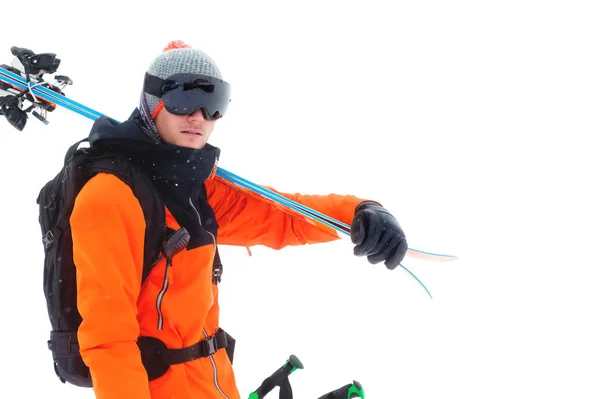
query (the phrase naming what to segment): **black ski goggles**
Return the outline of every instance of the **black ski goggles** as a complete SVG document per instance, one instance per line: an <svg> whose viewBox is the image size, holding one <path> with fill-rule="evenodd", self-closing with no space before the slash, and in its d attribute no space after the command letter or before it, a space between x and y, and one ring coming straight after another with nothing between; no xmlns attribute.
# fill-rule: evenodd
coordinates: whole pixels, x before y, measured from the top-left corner
<svg viewBox="0 0 600 399"><path fill-rule="evenodd" d="M226 82L220 79L213 77L204 75L184 73L176 74L164 79L146 73L144 84L144 91L161 99L166 109L171 113L179 115L189 115L201 109L205 118L211 120L215 120L224 116L230 102L230 85Z"/></svg>

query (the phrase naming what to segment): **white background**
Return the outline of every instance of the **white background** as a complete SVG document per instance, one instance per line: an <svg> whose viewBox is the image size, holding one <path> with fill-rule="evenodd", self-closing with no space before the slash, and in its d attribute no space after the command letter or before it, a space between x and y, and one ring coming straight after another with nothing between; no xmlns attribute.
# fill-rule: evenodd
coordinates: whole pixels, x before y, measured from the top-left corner
<svg viewBox="0 0 600 399"><path fill-rule="evenodd" d="M291 376L296 398L315 398L354 379L364 384L368 398L600 398L599 259L598 141L600 100L599 11L594 1L273 1L186 1L125 3L111 0L102 2L3 2L0 63L12 62L11 45L57 54L62 61L59 71L75 81L65 92L72 98L118 120L125 120L138 102L143 75L151 60L173 39L180 39L211 54L234 89L229 115L218 123L211 142L222 149L220 166L250 180L288 192L351 194L380 201L398 217L412 248L456 255L458 262L434 263L407 258L403 263L425 282L434 300L402 269L391 272L354 256L349 241L272 251L265 248L222 248L225 271L221 294L222 326L238 339L234 366L243 399L294 352L306 367ZM2 253L0 397L93 398L93 391L62 385L55 376L46 342L50 331L42 285L43 254L36 201L40 187L59 171L67 145L87 135L92 121L61 109L50 114L50 126L31 118L22 133L0 120L0 159L2 226L0 240Z"/></svg>

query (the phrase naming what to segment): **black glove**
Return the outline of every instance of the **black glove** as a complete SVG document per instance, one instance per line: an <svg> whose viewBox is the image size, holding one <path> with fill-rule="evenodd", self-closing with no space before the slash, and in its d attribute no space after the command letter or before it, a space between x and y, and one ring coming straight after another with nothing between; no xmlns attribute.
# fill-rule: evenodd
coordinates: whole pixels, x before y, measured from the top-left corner
<svg viewBox="0 0 600 399"><path fill-rule="evenodd" d="M357 206L351 228L351 240L355 244L354 253L357 256L367 256L368 261L372 264L376 264L384 261L387 268L392 270L399 266L403 259L408 249L408 247L405 235L398 222L392 214L378 203L371 201L365 201Z"/></svg>

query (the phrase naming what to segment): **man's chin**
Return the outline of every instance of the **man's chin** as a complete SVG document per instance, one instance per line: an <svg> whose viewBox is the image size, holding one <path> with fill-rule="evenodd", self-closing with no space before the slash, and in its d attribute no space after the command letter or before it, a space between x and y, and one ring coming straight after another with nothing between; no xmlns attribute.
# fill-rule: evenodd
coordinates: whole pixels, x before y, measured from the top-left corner
<svg viewBox="0 0 600 399"><path fill-rule="evenodd" d="M205 146L206 142L202 136L196 135L198 136L194 136L184 137L178 141L177 145L184 147L190 148L199 149L203 148Z"/></svg>

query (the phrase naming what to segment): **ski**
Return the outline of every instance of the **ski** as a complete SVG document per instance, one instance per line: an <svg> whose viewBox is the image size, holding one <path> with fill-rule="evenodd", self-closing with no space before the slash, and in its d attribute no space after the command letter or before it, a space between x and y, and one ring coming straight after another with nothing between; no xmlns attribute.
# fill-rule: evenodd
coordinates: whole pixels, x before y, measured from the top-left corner
<svg viewBox="0 0 600 399"><path fill-rule="evenodd" d="M222 168L218 166L216 174L224 179L274 201L294 210L310 218L310 219L328 226L345 236L350 235L350 226L292 200L264 187L254 183ZM54 103L77 113L90 119L94 120L105 115L83 105L70 99L64 95L57 93L37 83L30 90L38 97L46 101ZM23 77L0 66L0 81L7 83L22 90L26 90L30 87ZM412 248L409 248L407 255L424 260L435 261L447 261L456 260L455 256L424 251Z"/></svg>
<svg viewBox="0 0 600 399"><path fill-rule="evenodd" d="M351 231L351 226L328 216L310 208L282 195L257 184L251 182L231 172L222 169L218 175L231 182L281 204L290 209L295 210L299 213L310 215L311 219L334 229L345 236L349 236ZM449 261L454 260L457 258L452 255L433 253L415 249L409 248L407 254L420 259L434 261Z"/></svg>
<svg viewBox="0 0 600 399"><path fill-rule="evenodd" d="M29 82L23 77L8 69L6 65L0 65L0 81L10 85L15 89L21 91L29 91L37 98L55 104L93 120L106 116L77 102L70 99L63 94L58 93L48 88L50 84L42 80L32 80Z"/></svg>
<svg viewBox="0 0 600 399"><path fill-rule="evenodd" d="M43 73L55 73L60 61L53 53L35 54L27 49L12 47L11 51L18 61L16 68L0 64L0 89L5 95L0 98L0 114L4 114L12 125L19 130L23 130L27 119L26 114L31 113L43 122L48 124L45 114L59 106L92 120L107 116L67 97L61 89L72 82L67 76L55 76L58 85L48 83L43 78ZM333 230L342 238L349 238L351 230L350 226L260 185L254 183L222 168L217 166L216 175L236 188L249 191L271 202L290 213L303 218L313 224L317 224ZM413 258L430 261L451 261L457 259L455 256L435 253L408 248L407 255ZM409 270L403 264L399 265L416 279L431 297L430 293L422 282ZM26 108L24 104L26 99L33 105ZM40 109L42 113L35 112L35 108Z"/></svg>

